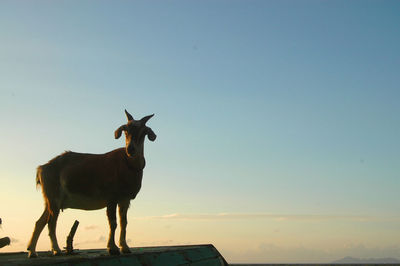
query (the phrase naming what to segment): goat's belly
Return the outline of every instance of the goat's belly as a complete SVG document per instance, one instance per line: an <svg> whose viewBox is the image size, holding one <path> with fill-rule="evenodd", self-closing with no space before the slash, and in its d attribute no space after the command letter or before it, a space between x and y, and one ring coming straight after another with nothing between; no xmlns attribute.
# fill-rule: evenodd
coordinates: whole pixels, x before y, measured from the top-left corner
<svg viewBox="0 0 400 266"><path fill-rule="evenodd" d="M66 195L61 204L61 208L64 209L70 208L74 209L91 210L96 210L101 209L107 206L107 201L104 199L96 199L76 194L69 194L67 195Z"/></svg>

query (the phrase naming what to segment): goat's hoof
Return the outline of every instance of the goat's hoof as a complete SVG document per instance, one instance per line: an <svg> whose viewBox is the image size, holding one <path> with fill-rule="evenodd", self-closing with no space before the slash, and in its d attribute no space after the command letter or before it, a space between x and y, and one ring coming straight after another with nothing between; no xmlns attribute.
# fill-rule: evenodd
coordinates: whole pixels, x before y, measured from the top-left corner
<svg viewBox="0 0 400 266"><path fill-rule="evenodd" d="M128 248L130 247L121 247L120 249L121 253L126 254L127 254L131 253L130 249Z"/></svg>
<svg viewBox="0 0 400 266"><path fill-rule="evenodd" d="M120 252L118 248L108 248L108 251L109 255L120 255Z"/></svg>
<svg viewBox="0 0 400 266"><path fill-rule="evenodd" d="M52 251L53 256L61 256L62 255L62 251L60 249L56 249Z"/></svg>
<svg viewBox="0 0 400 266"><path fill-rule="evenodd" d="M38 256L36 252L34 251L30 251L29 249L28 254L28 258L37 258Z"/></svg>

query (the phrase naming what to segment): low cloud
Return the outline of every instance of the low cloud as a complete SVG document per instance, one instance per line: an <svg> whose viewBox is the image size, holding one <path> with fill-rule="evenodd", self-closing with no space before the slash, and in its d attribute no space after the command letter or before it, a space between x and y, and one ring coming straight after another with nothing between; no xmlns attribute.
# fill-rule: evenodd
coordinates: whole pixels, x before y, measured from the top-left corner
<svg viewBox="0 0 400 266"><path fill-rule="evenodd" d="M105 236L101 235L102 236L98 236L100 237L96 239L91 239L79 242L76 243L76 245L94 244L101 243L105 243L106 241L106 240Z"/></svg>
<svg viewBox="0 0 400 266"><path fill-rule="evenodd" d="M176 214L171 214L159 216L152 216L138 217L132 218L138 220L218 220L241 219L269 219L279 221L320 221L339 220L364 221L373 221L392 220L396 219L400 221L400 218L397 217L387 218L368 216L346 215L311 215L307 214L301 215L283 215L279 214L257 213L228 213L206 214L184 214L174 213Z"/></svg>
<svg viewBox="0 0 400 266"><path fill-rule="evenodd" d="M20 243L20 240L15 238L12 238L11 236L10 241L11 239L11 244L15 244Z"/></svg>
<svg viewBox="0 0 400 266"><path fill-rule="evenodd" d="M93 230L98 229L98 226L96 225L88 225L90 226L85 226L84 229L87 230Z"/></svg>
<svg viewBox="0 0 400 266"><path fill-rule="evenodd" d="M170 239L158 239L160 240L146 241L138 241L137 244L141 246L163 246L180 245L190 245L193 243L186 241L178 241Z"/></svg>

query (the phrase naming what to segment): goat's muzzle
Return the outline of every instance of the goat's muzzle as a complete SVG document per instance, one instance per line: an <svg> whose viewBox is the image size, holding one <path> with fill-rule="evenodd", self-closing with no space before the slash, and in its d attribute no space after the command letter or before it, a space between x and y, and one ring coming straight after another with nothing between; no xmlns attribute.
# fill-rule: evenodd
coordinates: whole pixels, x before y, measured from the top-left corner
<svg viewBox="0 0 400 266"><path fill-rule="evenodd" d="M127 154L129 157L133 157L135 154L135 149L134 145L129 145L126 149Z"/></svg>

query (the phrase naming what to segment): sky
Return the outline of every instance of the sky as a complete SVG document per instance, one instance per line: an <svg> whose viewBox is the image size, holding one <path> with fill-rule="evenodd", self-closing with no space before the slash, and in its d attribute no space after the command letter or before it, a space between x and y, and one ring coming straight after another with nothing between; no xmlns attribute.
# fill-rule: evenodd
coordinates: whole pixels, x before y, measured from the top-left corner
<svg viewBox="0 0 400 266"><path fill-rule="evenodd" d="M396 1L293 1L224 0L211 1L0 1L0 216L3 221L0 237L11 236L12 244L0 252L25 250L35 223L43 211L42 193L35 188L35 168L66 150L90 153L102 153L124 146L124 141L113 139L114 130L126 122L123 110L127 109L136 119L155 113L148 124L158 136L155 142L145 142L146 165L142 189L129 210L127 236L130 247L213 243L228 262L278 263L329 262L347 256L366 258L394 257L400 260L400 207L398 197L400 186L400 74L400 3ZM60 246L64 246L66 237L75 219L81 221L74 240L74 248L105 248L109 228L104 210L88 211L66 209L59 217L57 231ZM50 242L45 228L38 242L38 250L50 250Z"/></svg>

